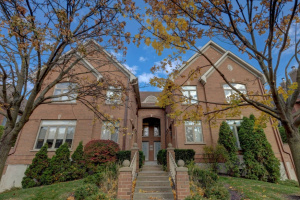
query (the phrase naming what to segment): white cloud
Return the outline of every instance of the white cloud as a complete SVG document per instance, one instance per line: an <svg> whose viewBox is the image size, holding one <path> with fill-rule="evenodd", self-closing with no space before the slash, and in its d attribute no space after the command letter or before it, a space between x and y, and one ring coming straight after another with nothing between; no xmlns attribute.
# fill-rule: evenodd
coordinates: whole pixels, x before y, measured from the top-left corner
<svg viewBox="0 0 300 200"><path fill-rule="evenodd" d="M150 79L154 78L155 75L152 73L144 73L140 75L139 74L138 79L140 83L149 83L150 81Z"/></svg>
<svg viewBox="0 0 300 200"><path fill-rule="evenodd" d="M119 59L123 57L121 53L113 51L112 49L110 52L111 55L117 59Z"/></svg>
<svg viewBox="0 0 300 200"><path fill-rule="evenodd" d="M146 61L148 59L142 56L140 58L139 56L139 61L142 62Z"/></svg>
<svg viewBox="0 0 300 200"><path fill-rule="evenodd" d="M167 74L170 74L172 72L176 69L177 69L182 65L182 61L180 60L175 60L170 63L172 64L167 64L165 65L165 69L163 69L165 70L161 69L155 73ZM161 65L160 61L156 61L158 62L155 62L156 67L157 66L161 66Z"/></svg>
<svg viewBox="0 0 300 200"><path fill-rule="evenodd" d="M138 71L138 66L135 65L131 67L127 64L124 64L124 65L128 70L134 74L136 74L137 69Z"/></svg>

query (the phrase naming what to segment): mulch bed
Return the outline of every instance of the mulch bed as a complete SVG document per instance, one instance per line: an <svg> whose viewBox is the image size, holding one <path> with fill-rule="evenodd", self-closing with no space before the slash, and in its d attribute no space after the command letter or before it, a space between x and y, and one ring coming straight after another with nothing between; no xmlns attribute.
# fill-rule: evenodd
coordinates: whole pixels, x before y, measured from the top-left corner
<svg viewBox="0 0 300 200"><path fill-rule="evenodd" d="M300 196L296 195L288 195L287 198L293 200L300 200Z"/></svg>
<svg viewBox="0 0 300 200"><path fill-rule="evenodd" d="M244 199L244 195L239 193L238 191L231 187L227 184L223 185L227 188L230 194L231 198L231 200L240 200Z"/></svg>

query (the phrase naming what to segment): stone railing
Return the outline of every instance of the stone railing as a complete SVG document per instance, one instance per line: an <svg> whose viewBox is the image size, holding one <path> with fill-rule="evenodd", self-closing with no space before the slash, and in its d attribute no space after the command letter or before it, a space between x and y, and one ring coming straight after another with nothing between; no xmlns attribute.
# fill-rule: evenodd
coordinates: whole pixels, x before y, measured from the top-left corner
<svg viewBox="0 0 300 200"><path fill-rule="evenodd" d="M169 167L170 167L169 170L171 177L175 184L176 182L176 171L177 165L174 158L173 157L171 153L172 152L168 152L169 156L168 155L169 159L169 164L170 162Z"/></svg>
<svg viewBox="0 0 300 200"><path fill-rule="evenodd" d="M122 166L119 170L118 182L118 186L117 199L122 200L128 200L132 199L132 185L137 173L139 170L139 151L138 146L135 142L131 150L131 162L128 160L124 160L122 164Z"/></svg>
<svg viewBox="0 0 300 200"><path fill-rule="evenodd" d="M132 181L136 178L137 172L137 156L138 152L135 152L133 159L132 159L130 164L130 168L132 168Z"/></svg>
<svg viewBox="0 0 300 200"><path fill-rule="evenodd" d="M176 200L183 200L188 196L190 195L190 186L189 179L188 168L184 167L185 164L183 160L178 160L178 165L176 165L175 158L175 154L174 149L172 146L172 144L168 144L167 153L167 167L171 177L175 185L176 195Z"/></svg>

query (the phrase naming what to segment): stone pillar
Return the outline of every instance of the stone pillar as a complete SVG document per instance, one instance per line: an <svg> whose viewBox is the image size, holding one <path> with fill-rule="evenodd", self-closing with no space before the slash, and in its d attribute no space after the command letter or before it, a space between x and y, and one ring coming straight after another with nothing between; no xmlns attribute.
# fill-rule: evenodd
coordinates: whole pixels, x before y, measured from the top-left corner
<svg viewBox="0 0 300 200"><path fill-rule="evenodd" d="M124 200L131 200L132 194L132 171L133 169L129 167L130 165L130 161L128 160L124 160L122 166L123 164L123 167L119 169L118 186L117 199Z"/></svg>
<svg viewBox="0 0 300 200"><path fill-rule="evenodd" d="M168 144L167 153L167 157L166 155L167 161L167 168L169 172L170 170L169 155L169 153L171 153L175 161L175 154L174 149L175 149L172 145L171 143Z"/></svg>
<svg viewBox="0 0 300 200"><path fill-rule="evenodd" d="M136 160L137 158L136 167L136 173L140 172L139 171L139 149L137 143L134 143L132 148L131 151L131 163L132 161L132 160L136 152L137 152L137 157Z"/></svg>
<svg viewBox="0 0 300 200"><path fill-rule="evenodd" d="M190 195L190 185L189 181L188 168L184 167L184 162L183 160L179 160L178 162L178 166L176 169L176 192L177 200L183 200L188 196Z"/></svg>

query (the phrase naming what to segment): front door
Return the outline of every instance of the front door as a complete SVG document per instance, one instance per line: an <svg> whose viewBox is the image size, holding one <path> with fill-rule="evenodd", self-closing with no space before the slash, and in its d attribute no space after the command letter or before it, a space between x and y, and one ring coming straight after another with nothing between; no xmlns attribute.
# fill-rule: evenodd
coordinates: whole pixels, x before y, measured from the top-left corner
<svg viewBox="0 0 300 200"><path fill-rule="evenodd" d="M156 118L147 118L143 120L142 140L142 149L146 158L147 161L153 161L157 159L157 154L160 149L161 149L161 145L160 140L161 142L160 124L160 120Z"/></svg>

